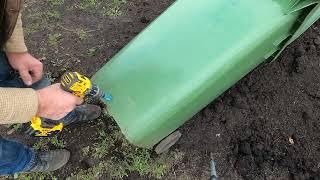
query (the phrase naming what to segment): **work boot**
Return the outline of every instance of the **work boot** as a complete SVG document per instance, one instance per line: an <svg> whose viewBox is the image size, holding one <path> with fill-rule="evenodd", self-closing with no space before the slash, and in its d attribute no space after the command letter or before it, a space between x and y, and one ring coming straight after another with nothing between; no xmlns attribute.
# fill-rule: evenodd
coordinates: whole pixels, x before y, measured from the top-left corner
<svg viewBox="0 0 320 180"><path fill-rule="evenodd" d="M84 104L86 105L82 105L78 106L71 112L62 119L58 121L51 121L53 120L47 121L43 121L43 126L49 127L54 126L58 124L62 122L64 123L64 126L66 126L72 123L79 123L87 121L96 119L100 116L101 112L101 108L99 106L90 104ZM27 134L31 135L35 135L37 133L36 132L30 125L30 123L25 123L22 127L22 131ZM51 125L54 123L55 125Z"/></svg>
<svg viewBox="0 0 320 180"><path fill-rule="evenodd" d="M30 172L49 172L54 171L61 168L62 167L67 163L70 157L70 152L66 150L62 149L58 149L60 150L54 150L46 152L40 152L36 154L36 157L35 162L33 166L29 171Z"/></svg>
<svg viewBox="0 0 320 180"><path fill-rule="evenodd" d="M82 105L78 106L70 113L65 117L63 119L64 125L66 126L72 123L76 123L93 120L98 118L99 117L101 113L101 109L99 106L90 104L84 104L86 105Z"/></svg>

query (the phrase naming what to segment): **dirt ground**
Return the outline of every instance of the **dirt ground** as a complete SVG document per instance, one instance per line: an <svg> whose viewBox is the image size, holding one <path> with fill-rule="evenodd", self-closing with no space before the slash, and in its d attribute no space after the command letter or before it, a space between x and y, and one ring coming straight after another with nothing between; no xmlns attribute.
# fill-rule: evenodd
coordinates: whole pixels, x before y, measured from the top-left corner
<svg viewBox="0 0 320 180"><path fill-rule="evenodd" d="M222 179L292 179L296 180L315 179L320 179L320 68L320 22L317 22L302 36L287 48L277 60L271 63L262 65L249 74L230 89L205 108L180 128L183 135L179 142L170 150L179 152L179 158L173 158L170 168L161 179L208 179L209 175L210 158L213 157L217 164L218 176ZM171 4L174 0L129 0L112 7L116 1L103 0L91 7L82 3L87 1L68 1L58 0L36 1L27 1L24 13L25 29L28 47L33 54L42 60L45 65L47 74L53 81L57 78L66 70L75 70L87 75L91 76L134 37ZM87 169L98 163L94 160L80 158L82 149L101 141L96 131L102 127L112 131L109 127L112 123L106 117L98 122L91 122L85 125L74 125L68 128L58 137L64 140L66 148L73 152L71 160L64 169L54 173L55 177L66 178L83 169ZM140 176L135 172L130 172L125 179L154 179L149 176ZM31 145L37 140L24 137L14 132L13 136ZM106 175L101 179L108 179ZM156 158L153 153L152 158Z"/></svg>
<svg viewBox="0 0 320 180"><path fill-rule="evenodd" d="M227 92L196 115L186 124L181 128L184 135L177 148L186 152L184 165L182 169L189 169L191 174L195 177L205 177L206 173L202 170L207 168L211 153L217 162L218 171L221 178L232 179L320 179L319 128L320 124L319 119L320 98L319 94L320 82L319 69L320 65L319 56L319 21L284 52L281 57L272 63L263 65L245 77Z"/></svg>

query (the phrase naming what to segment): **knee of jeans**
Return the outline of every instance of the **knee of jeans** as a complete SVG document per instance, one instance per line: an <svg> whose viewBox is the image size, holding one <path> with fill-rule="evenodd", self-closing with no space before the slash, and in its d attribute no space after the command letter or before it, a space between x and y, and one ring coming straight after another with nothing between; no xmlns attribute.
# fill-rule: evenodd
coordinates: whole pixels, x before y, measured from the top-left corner
<svg viewBox="0 0 320 180"><path fill-rule="evenodd" d="M0 81L2 81L6 80L10 77L10 73L12 70L12 69L8 63L5 56L1 51L0 54Z"/></svg>
<svg viewBox="0 0 320 180"><path fill-rule="evenodd" d="M36 90L44 88L52 84L51 83L51 82L48 78L44 77L42 79L31 86L32 88Z"/></svg>

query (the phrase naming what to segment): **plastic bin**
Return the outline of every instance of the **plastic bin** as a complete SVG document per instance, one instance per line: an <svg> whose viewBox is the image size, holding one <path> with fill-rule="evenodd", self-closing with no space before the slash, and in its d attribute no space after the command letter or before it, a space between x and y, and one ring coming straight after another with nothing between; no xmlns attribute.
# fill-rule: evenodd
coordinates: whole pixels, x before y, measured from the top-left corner
<svg viewBox="0 0 320 180"><path fill-rule="evenodd" d="M261 63L265 61L274 59L281 51L285 47L298 37L320 17L318 1L262 0L178 0L135 38L92 77L93 81L114 97L108 104L110 114L115 120L128 140L133 144L142 147L151 148L174 131L185 122L229 88ZM174 142L168 140L167 145L171 146ZM174 140L180 136L176 134Z"/></svg>

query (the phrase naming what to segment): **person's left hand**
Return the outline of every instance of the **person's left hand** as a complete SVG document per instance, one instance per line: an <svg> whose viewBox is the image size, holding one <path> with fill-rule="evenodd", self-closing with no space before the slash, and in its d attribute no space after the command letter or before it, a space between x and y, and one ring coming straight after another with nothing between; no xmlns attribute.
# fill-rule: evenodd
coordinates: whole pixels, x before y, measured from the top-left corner
<svg viewBox="0 0 320 180"><path fill-rule="evenodd" d="M33 56L26 52L27 53L6 53L9 63L12 67L14 69L18 71L23 81L26 85L30 86L34 83L42 79L43 73L43 64L37 59L33 57Z"/></svg>

